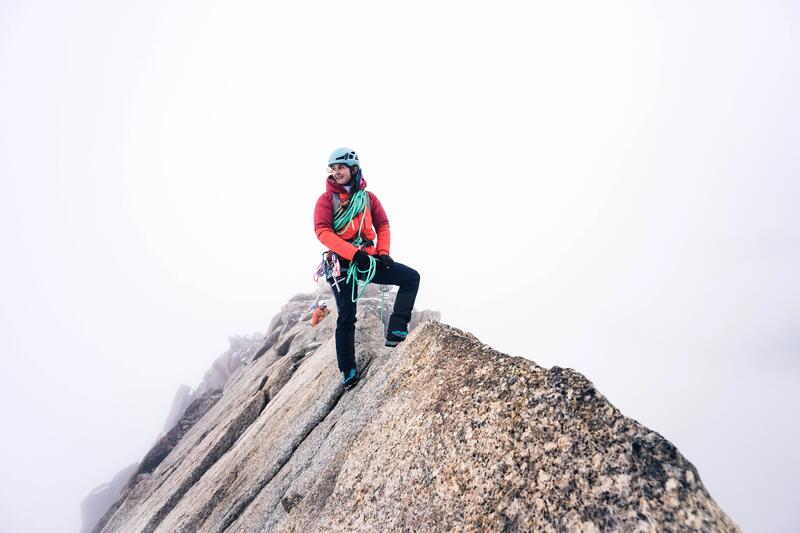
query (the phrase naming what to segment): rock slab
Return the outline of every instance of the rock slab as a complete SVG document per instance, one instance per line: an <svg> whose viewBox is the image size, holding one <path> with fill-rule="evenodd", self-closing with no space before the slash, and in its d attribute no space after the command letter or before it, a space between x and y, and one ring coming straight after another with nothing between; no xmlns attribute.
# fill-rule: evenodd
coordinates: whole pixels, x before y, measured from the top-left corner
<svg viewBox="0 0 800 533"><path fill-rule="evenodd" d="M335 361L335 312L313 329L303 320L288 328L272 348L243 367L226 386L221 397L189 430L150 474L140 476L98 526L97 531L214 531L443 531L462 530L582 532L609 531L740 531L708 494L695 467L666 439L619 412L577 371L555 367L546 370L529 360L497 352L468 333L433 321L422 322L395 351L383 346L383 325L370 310L361 310L357 329L357 356L365 377L353 390L343 391Z"/></svg>

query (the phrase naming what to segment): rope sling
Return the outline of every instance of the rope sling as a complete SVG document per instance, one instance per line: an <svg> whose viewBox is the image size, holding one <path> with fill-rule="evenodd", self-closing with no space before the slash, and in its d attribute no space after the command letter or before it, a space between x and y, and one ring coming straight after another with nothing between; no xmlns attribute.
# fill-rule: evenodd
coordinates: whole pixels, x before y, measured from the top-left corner
<svg viewBox="0 0 800 533"><path fill-rule="evenodd" d="M342 205L334 216L333 227L338 235L342 235L348 227L355 228L354 219L365 211L367 203L366 191L362 189L356 192L350 199L346 206ZM354 303L358 301L365 291L367 286L374 279L376 271L376 259L368 254L369 264L367 269L363 270L358 267L355 261L351 261L346 280L347 284L352 281L351 301ZM361 234L363 227L365 216L361 216L358 229L358 236L350 243L359 248L364 241Z"/></svg>

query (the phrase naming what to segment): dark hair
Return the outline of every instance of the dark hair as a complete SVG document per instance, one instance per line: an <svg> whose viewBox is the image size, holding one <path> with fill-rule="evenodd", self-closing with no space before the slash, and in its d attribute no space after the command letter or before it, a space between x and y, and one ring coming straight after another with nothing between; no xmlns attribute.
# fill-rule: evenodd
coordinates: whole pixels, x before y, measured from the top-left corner
<svg viewBox="0 0 800 533"><path fill-rule="evenodd" d="M352 178L351 182L353 186L351 193L351 195L355 193L362 188L361 186L362 176L361 169L359 165L354 165L354 167L350 167L351 171ZM356 171L353 175L352 169L355 167Z"/></svg>

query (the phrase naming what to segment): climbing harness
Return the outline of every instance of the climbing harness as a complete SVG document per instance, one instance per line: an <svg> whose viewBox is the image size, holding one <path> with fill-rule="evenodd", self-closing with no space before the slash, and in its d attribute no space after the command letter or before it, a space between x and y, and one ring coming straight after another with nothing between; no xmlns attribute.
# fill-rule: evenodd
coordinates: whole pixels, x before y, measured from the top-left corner
<svg viewBox="0 0 800 533"><path fill-rule="evenodd" d="M345 205L341 205L338 195L334 193L333 198L334 215L333 220L333 228L338 235L342 235L349 227L355 229L355 218L359 216L358 235L350 242L360 250L374 245L373 240L363 240L362 233L365 218L364 213L369 206L369 197L364 189L356 192ZM347 270L346 283L352 283L351 301L356 303L363 294L367 286L374 278L376 271L376 259L368 254L369 264L366 269L360 269L353 260ZM316 283L320 277L332 278L337 291L341 293L338 277L342 274L337 254L331 251L326 251L323 255L322 261L318 267L314 278Z"/></svg>

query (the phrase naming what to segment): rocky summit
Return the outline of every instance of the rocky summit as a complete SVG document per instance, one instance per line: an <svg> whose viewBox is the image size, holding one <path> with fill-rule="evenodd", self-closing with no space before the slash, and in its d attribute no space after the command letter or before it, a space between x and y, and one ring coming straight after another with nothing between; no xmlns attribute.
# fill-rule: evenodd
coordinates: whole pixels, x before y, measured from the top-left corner
<svg viewBox="0 0 800 533"><path fill-rule="evenodd" d="M334 340L336 310L313 329L307 319L307 301L294 299L270 325L262 346L237 357L242 363L218 391L207 390L176 423L175 427L130 479L121 496L96 525L95 532L398 531L502 531L591 532L740 531L705 490L696 468L664 437L623 415L583 376L572 369L540 367L530 360L497 352L468 333L435 321L438 313L417 314L426 318L397 349L385 348L376 294L368 295L357 316L357 357L364 376L355 388L344 391L336 364Z"/></svg>

